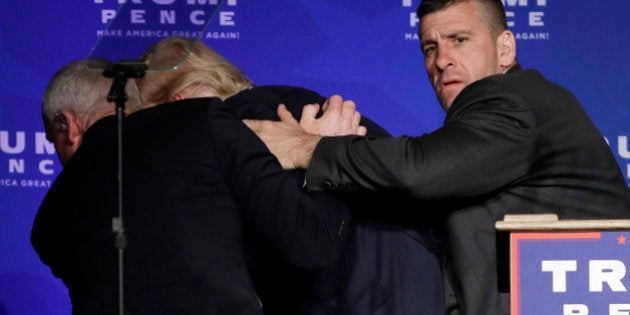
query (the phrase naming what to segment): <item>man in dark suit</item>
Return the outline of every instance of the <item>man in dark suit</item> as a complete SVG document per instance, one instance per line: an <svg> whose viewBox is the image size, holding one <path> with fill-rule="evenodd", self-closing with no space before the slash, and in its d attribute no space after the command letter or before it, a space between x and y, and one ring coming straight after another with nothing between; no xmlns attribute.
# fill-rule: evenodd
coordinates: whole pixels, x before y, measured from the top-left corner
<svg viewBox="0 0 630 315"><path fill-rule="evenodd" d="M285 168L298 167L307 169L307 186L309 190L346 191L397 191L417 200L416 211L443 217L442 223L446 229L448 246L446 265L447 283L454 296L447 296L448 313L453 314L509 314L509 294L499 284L495 225L505 214L532 213L557 213L561 219L630 218L630 192L607 143L571 93L546 79L536 70L523 70L517 62L514 34L508 30L502 1L496 0L423 0L418 9L420 24L419 32L426 70L441 105L447 113L443 126L431 133L416 137L403 136L391 139L374 139L356 136L324 137L302 132L298 123L280 109L281 123L245 121L278 157ZM277 139L283 139L282 147L277 145Z"/></svg>
<svg viewBox="0 0 630 315"><path fill-rule="evenodd" d="M105 64L81 61L71 63L56 74L47 87L43 105L44 121L48 139L53 142L64 167L45 197L36 216L31 233L31 241L40 258L67 287L71 298L73 314L117 314L120 293L124 295L124 312L128 314L262 314L262 308L247 270L243 246L242 217L223 176L221 166L215 157L218 149L206 140L225 130L215 130L214 122L232 119L236 128L229 131L252 136L234 116L223 117L220 112L210 110L222 106L220 99L189 100L134 112L124 119L123 205L124 225L127 242L122 266L118 265L111 219L117 215L117 125L113 104L106 102L112 81L101 74ZM122 272L125 294L118 291L118 276Z"/></svg>
<svg viewBox="0 0 630 315"><path fill-rule="evenodd" d="M231 184L235 198L243 212L249 268L266 314L380 314L443 313L438 242L425 225L415 223L404 227L393 223L407 221L393 214L389 222L371 220L364 210L394 207L405 213L406 202L400 198L353 196L336 196L326 193L330 206L323 208L306 207L309 194L301 190L304 182L304 173L301 169L283 173L279 163L269 163L256 174L244 171L229 149L218 155L224 166L226 177ZM253 86L236 67L202 43L182 38L172 37L161 40L148 50L144 58L150 66L163 65L186 56L187 60L170 73L149 73L140 83L140 91L147 106L179 99L216 96L222 98L238 118L278 120L276 109L282 103L294 117L300 117L306 104L324 104L326 98L313 91L292 86ZM327 243L318 240L324 230L330 229L323 218L336 217L341 209L333 200L342 201L358 215L343 228L350 235L346 245L336 248L320 248ZM226 133L212 142L232 145L235 151L249 151L241 157L269 156L268 152L261 153L258 147L245 143L241 135ZM391 137L389 133L367 118L361 118L361 124L367 127L367 134L376 137ZM281 174L285 182L272 182L268 179ZM318 108L307 105L308 110L316 112ZM392 274L393 266L401 271ZM322 255L321 250L331 254ZM332 236L325 233L324 239Z"/></svg>
<svg viewBox="0 0 630 315"><path fill-rule="evenodd" d="M301 193L285 189L278 185L267 185L264 180L233 180L237 200L248 199L252 204L244 205L248 250L250 254L249 266L257 290L266 312L270 314L286 314L288 309L293 314L392 314L439 314L443 313L440 257L441 253L440 242L429 225L399 214L411 211L408 198L393 196L335 195L345 201L353 216L347 227L350 235L346 245L339 251L337 263L315 266L316 257L305 257L301 251L284 251L281 245L306 235L305 230L314 224L304 224L298 216L305 217L305 213L294 211L300 208L300 202L283 208L288 211L260 212L260 204L265 202L265 196L280 195L284 202L302 199ZM278 104L284 104L294 117L301 117L304 104L323 104L327 100L315 92L297 87L281 86L258 86L240 92L226 99L225 103L242 119L278 119L276 111ZM368 118L362 117L361 124L366 127L368 136L380 138L392 136ZM397 209L400 213L393 213L387 220L374 220L368 210ZM304 181L304 170L292 170L293 179L302 187ZM256 189L262 191L259 199L251 192ZM296 254L300 255L302 260L286 259ZM239 141L228 136L220 141ZM319 210L320 215L337 209L330 208L325 211ZM313 246L305 241L303 246Z"/></svg>
<svg viewBox="0 0 630 315"><path fill-rule="evenodd" d="M124 310L131 314L258 314L264 310L250 278L244 238L243 213L253 226L252 236L286 259L287 263L309 271L325 268L336 263L339 252L349 235L350 215L344 202L328 193L302 191L303 173L297 181L296 172L285 172L260 140L217 98L187 98L134 112L124 118L124 222L128 245L125 249L124 266ZM107 64L96 64L91 60L73 63L58 72L47 88L43 109L48 138L54 143L64 168L43 201L32 229L32 242L41 259L68 286L75 314L114 314L118 295L116 284L116 261L111 220L116 212L116 135L117 121L113 115L114 107L105 101L111 82L100 74ZM293 88L278 96L285 101L317 95L307 90ZM288 300L285 308L274 309L277 305L265 306L265 312L271 314L299 313L288 307L305 301ZM309 287L281 287L275 288L294 293ZM321 302L306 311L313 312L331 306ZM328 297L322 293L307 295L315 302ZM326 285L335 285L334 278L326 279ZM285 92L279 87L268 91ZM258 107L264 101L257 97ZM241 193L232 195L232 189Z"/></svg>

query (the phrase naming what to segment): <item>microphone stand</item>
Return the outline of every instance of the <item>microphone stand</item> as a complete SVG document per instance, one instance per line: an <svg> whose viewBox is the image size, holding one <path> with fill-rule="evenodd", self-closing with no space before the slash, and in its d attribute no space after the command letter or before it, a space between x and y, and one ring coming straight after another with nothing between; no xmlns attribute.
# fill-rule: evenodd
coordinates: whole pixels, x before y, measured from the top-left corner
<svg viewBox="0 0 630 315"><path fill-rule="evenodd" d="M124 232L123 213L123 133L124 108L127 98L125 88L129 78L141 78L145 75L147 68L147 64L142 61L136 60L121 60L117 63L113 63L102 72L105 77L113 78L113 83L108 95L108 101L115 102L116 106L117 125L118 173L117 179L118 187L118 216L112 218L112 229L116 234L114 246L118 253L118 287L119 291L118 302L118 315L124 315L124 295L123 256L126 245L126 237Z"/></svg>

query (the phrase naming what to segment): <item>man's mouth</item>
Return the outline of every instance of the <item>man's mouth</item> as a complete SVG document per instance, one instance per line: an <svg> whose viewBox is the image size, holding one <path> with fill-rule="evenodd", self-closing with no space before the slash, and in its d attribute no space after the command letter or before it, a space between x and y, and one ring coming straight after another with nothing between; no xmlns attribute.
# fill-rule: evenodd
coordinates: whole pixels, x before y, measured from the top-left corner
<svg viewBox="0 0 630 315"><path fill-rule="evenodd" d="M455 85L459 83L461 83L461 81L452 79L454 80L446 80L442 82L442 86L443 88L447 88L451 86Z"/></svg>

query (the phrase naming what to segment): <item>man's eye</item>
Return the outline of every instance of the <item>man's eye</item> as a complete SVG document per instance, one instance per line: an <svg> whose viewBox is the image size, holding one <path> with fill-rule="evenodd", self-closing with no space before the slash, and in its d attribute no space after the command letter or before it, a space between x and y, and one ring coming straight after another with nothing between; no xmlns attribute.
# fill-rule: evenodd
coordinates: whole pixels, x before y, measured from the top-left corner
<svg viewBox="0 0 630 315"><path fill-rule="evenodd" d="M426 55L430 54L434 51L436 50L435 45L431 45L429 46L425 46L423 49L423 53Z"/></svg>
<svg viewBox="0 0 630 315"><path fill-rule="evenodd" d="M465 42L469 39L466 37L456 37L455 40L456 43L460 44Z"/></svg>

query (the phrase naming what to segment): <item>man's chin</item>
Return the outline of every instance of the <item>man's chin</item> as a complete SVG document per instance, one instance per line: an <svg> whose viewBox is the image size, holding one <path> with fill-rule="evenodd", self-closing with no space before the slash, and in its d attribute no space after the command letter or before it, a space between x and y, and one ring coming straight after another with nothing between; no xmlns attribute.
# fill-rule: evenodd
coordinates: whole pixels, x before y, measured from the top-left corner
<svg viewBox="0 0 630 315"><path fill-rule="evenodd" d="M457 96L461 90L450 89L450 90L444 93L439 97L439 101L442 107L443 108L444 108L446 112L451 106Z"/></svg>
<svg viewBox="0 0 630 315"><path fill-rule="evenodd" d="M451 106L453 101L453 98L450 98L447 97L443 98L439 98L439 102L441 107L443 108L445 112L448 112L448 110Z"/></svg>

